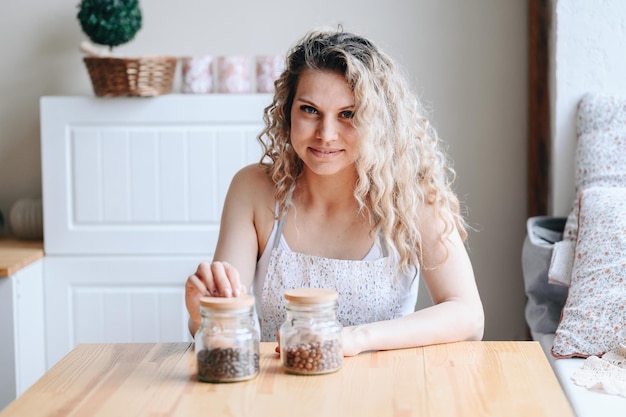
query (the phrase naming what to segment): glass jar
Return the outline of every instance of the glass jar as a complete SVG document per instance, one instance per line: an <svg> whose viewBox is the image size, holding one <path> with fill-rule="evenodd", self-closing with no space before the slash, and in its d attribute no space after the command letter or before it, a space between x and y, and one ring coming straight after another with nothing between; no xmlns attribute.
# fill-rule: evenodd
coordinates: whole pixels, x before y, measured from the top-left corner
<svg viewBox="0 0 626 417"><path fill-rule="evenodd" d="M286 319L279 330L281 363L288 373L307 375L324 374L334 372L341 368L343 359L342 340L342 325L336 320L336 305L338 294L335 290L328 289L300 288L285 291L284 297L286 301Z"/></svg>
<svg viewBox="0 0 626 417"><path fill-rule="evenodd" d="M195 335L195 352L197 364L198 380L206 382L233 382L246 380L254 378L259 373L259 334L254 323L253 312L254 298L250 294L237 297L228 298L220 297L204 297L200 299L201 324Z"/></svg>

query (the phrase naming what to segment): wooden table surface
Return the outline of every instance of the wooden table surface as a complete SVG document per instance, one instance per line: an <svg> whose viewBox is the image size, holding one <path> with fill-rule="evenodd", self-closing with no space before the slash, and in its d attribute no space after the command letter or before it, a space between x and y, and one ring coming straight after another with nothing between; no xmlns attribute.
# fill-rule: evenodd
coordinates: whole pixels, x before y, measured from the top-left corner
<svg viewBox="0 0 626 417"><path fill-rule="evenodd" d="M283 371L273 343L261 343L260 374L251 381L217 384L198 382L192 343L123 344L91 344L79 345L48 372L32 387L0 413L0 417L23 416L186 416L262 416L281 417L332 416L457 417L469 416L526 417L574 417L573 413L547 360L536 342L462 342L420 348L366 353L345 359L342 370L332 374L309 376L290 375Z"/></svg>

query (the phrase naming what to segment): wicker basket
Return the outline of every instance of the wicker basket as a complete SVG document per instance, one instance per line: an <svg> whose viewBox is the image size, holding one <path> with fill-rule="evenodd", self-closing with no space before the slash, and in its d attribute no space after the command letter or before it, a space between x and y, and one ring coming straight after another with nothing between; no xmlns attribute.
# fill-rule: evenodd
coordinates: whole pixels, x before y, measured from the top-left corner
<svg viewBox="0 0 626 417"><path fill-rule="evenodd" d="M97 96L157 96L171 92L178 61L178 57L164 56L147 56L136 58L90 57L83 58L92 82L94 91Z"/></svg>

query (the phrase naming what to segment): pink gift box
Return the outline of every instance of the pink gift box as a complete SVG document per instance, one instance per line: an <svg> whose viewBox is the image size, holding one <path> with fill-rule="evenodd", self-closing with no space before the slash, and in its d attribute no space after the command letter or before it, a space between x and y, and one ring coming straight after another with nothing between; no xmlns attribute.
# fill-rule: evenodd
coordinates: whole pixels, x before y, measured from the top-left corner
<svg viewBox="0 0 626 417"><path fill-rule="evenodd" d="M284 70L285 63L283 55L261 55L255 57L256 67L256 90L260 93L274 93L274 82L277 80Z"/></svg>
<svg viewBox="0 0 626 417"><path fill-rule="evenodd" d="M204 94L213 92L213 57L209 55L204 56L184 57L181 59L182 63L182 74L183 78L182 87L182 92L187 93Z"/></svg>
<svg viewBox="0 0 626 417"><path fill-rule="evenodd" d="M218 58L218 92L223 93L251 93L251 65L249 56L235 55L230 56L222 56Z"/></svg>

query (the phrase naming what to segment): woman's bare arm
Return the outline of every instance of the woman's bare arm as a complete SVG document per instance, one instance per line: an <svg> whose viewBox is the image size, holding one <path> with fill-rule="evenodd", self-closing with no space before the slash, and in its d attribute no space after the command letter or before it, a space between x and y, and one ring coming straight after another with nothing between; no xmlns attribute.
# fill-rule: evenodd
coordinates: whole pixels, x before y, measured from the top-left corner
<svg viewBox="0 0 626 417"><path fill-rule="evenodd" d="M345 328L344 333L344 354L348 356L369 350L386 350L466 340L479 340L483 338L484 324L484 311L475 280L472 266L466 249L459 234L455 231L444 244L438 238L440 227L437 222L425 221L423 225L424 261L426 265L439 265L433 269L425 269L422 273L434 305L397 319Z"/></svg>
<svg viewBox="0 0 626 417"><path fill-rule="evenodd" d="M235 175L228 190L223 209L217 246L213 261L201 263L194 274L187 278L185 299L187 309L190 315L189 326L191 333L195 333L200 322L199 303L200 297L208 295L226 297L237 296L247 291L252 284L259 250L259 239L257 231L258 213L263 211L263 205L274 198L261 167L255 165L244 168ZM262 227L264 235L268 219L266 218ZM270 192L269 200L264 195ZM269 219L271 228L271 216Z"/></svg>

